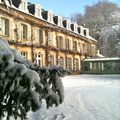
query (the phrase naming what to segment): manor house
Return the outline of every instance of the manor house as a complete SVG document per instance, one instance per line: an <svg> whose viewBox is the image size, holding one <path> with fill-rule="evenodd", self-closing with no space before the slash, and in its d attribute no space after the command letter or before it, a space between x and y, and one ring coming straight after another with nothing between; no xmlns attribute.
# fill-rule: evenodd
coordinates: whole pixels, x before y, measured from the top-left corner
<svg viewBox="0 0 120 120"><path fill-rule="evenodd" d="M63 18L62 16L58 16L53 13L53 12L45 10L38 4L32 4L27 1L29 0L21 0L21 4L18 4L12 0L12 5L6 4L10 7L6 7L2 1L0 0L0 38L5 39L7 39L11 46L21 52L21 53L24 57L25 58L30 60L35 64L39 66L45 66L60 65L67 69L80 72L81 68L81 61L85 59L86 58L92 58L96 56L96 52L97 40L93 39L89 34L89 29L82 26L79 26L75 23Z"/></svg>

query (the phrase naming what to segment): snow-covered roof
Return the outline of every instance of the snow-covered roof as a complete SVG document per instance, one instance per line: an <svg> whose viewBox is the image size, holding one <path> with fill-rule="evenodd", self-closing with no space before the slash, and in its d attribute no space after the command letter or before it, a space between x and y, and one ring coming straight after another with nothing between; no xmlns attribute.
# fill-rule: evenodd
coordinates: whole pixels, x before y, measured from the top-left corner
<svg viewBox="0 0 120 120"><path fill-rule="evenodd" d="M97 40L90 36L88 36L86 37L93 41L98 42Z"/></svg>
<svg viewBox="0 0 120 120"><path fill-rule="evenodd" d="M83 61L120 61L120 58L116 57L112 58L100 58L90 59L86 59Z"/></svg>

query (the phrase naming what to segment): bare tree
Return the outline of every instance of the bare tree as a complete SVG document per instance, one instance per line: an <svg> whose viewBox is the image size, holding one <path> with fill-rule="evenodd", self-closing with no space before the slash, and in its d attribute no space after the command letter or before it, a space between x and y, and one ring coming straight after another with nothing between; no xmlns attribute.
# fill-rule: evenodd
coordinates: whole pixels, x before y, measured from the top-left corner
<svg viewBox="0 0 120 120"><path fill-rule="evenodd" d="M102 54L106 56L113 56L112 52L108 50L113 50L115 46L119 42L118 39L119 33L114 29L114 26L119 26L120 24L120 9L117 5L117 4L110 2L107 0L102 0L97 3L91 6L87 6L85 7L85 11L84 15L77 13L74 15L72 15L71 19L75 21L80 25L81 25L85 24L90 30L90 32L91 36L99 41L99 44L98 49L100 48L104 49L104 52ZM107 37L105 35L109 35L110 40L108 39L107 38L107 42L105 38ZM113 30L114 35L111 37L112 34L110 34ZM106 34L102 34L106 31L107 31ZM102 43L108 43L106 44L102 45L104 44ZM110 52L111 52L111 54L107 53Z"/></svg>

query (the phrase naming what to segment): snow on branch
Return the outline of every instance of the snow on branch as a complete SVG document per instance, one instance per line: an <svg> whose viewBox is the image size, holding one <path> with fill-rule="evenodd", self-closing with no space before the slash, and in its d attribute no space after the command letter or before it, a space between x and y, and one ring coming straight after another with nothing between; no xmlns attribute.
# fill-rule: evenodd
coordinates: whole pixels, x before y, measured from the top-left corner
<svg viewBox="0 0 120 120"><path fill-rule="evenodd" d="M13 49L11 49L7 41L5 40L0 39L0 119L6 117L7 120L11 120L10 119L11 116L15 118L15 119L20 118L21 120L26 119L27 112L31 111L35 111L41 108L42 100L43 99L47 100L46 101L46 107L48 108L53 106L54 103L56 107L57 106L64 101L64 88L62 82L61 77L63 77L68 71L59 66L54 66L50 68L44 67L37 67L32 64L29 60L25 60L22 56L17 50Z"/></svg>

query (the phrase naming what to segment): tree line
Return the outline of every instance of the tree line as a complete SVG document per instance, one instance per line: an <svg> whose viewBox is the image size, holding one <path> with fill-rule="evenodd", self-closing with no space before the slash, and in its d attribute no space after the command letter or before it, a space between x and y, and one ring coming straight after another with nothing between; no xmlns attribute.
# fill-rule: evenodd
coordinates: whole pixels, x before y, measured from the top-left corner
<svg viewBox="0 0 120 120"><path fill-rule="evenodd" d="M120 8L117 4L110 2L107 0L101 0L97 2L97 3L90 6L89 5L85 6L85 10L84 14L78 13L74 13L76 14L71 15L71 20L77 22L79 26L80 25L87 27L90 29L90 35L97 40L98 40L98 48L102 54L106 57L119 57L120 55Z"/></svg>

